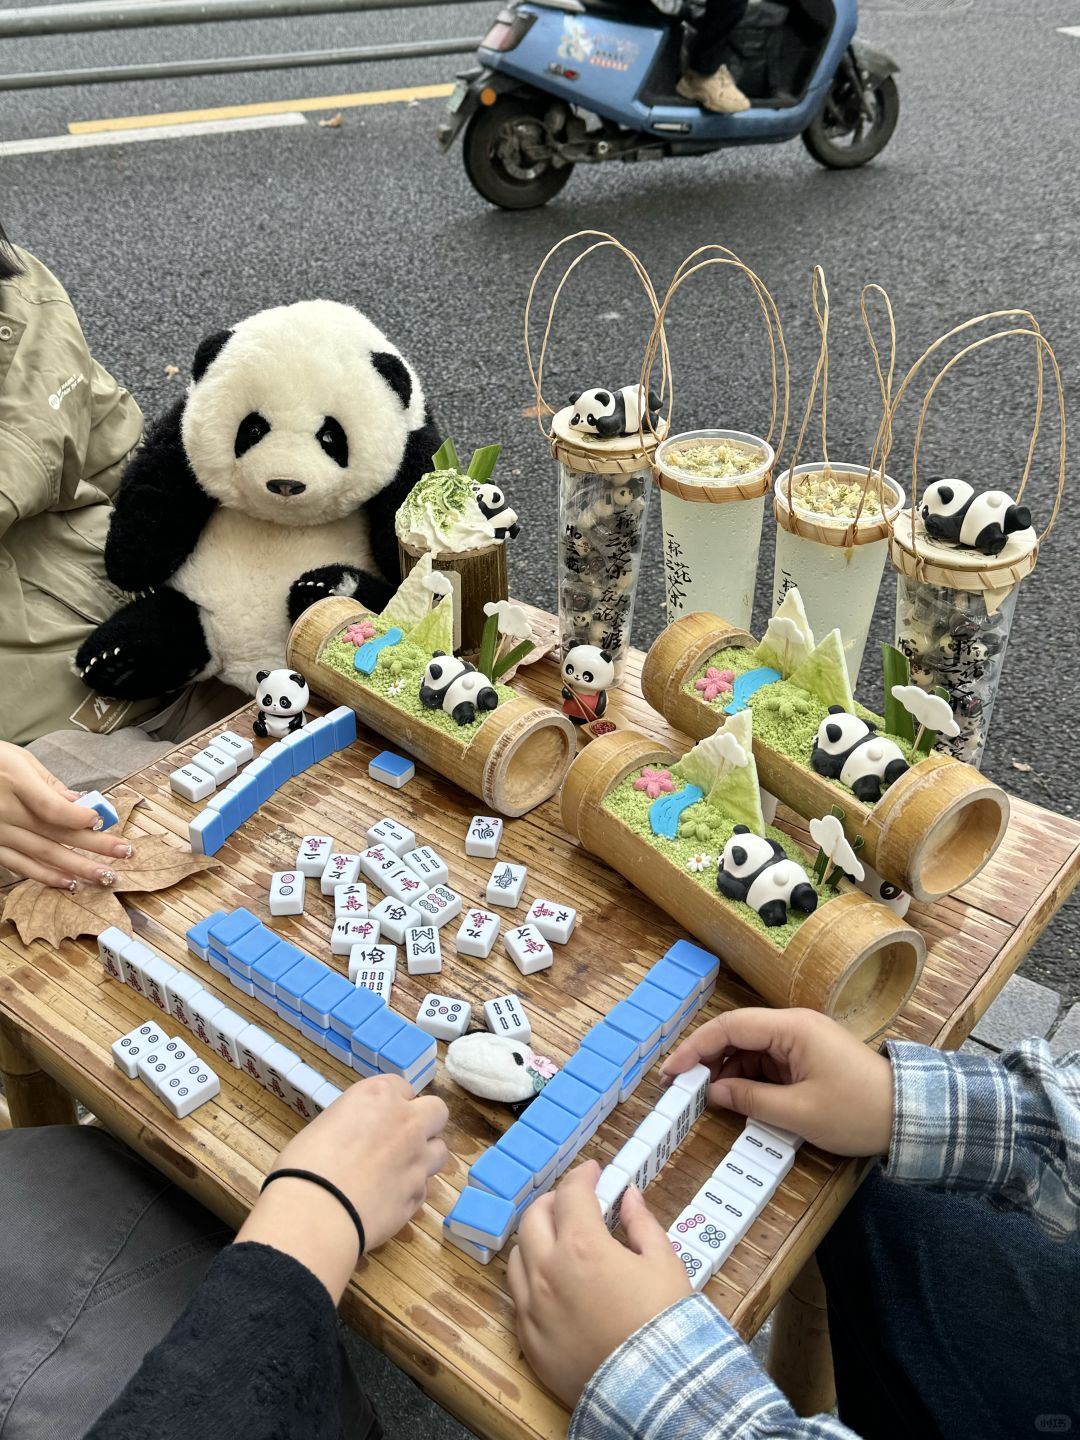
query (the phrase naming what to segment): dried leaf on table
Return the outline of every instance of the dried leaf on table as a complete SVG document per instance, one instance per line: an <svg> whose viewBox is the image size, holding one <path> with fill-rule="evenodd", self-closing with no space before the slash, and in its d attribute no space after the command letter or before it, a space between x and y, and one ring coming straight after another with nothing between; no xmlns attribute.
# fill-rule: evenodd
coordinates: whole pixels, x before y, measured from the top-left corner
<svg viewBox="0 0 1080 1440"><path fill-rule="evenodd" d="M135 840L135 853L131 860L114 862L114 868L117 877L113 889L115 893L139 892L150 893L168 888L192 875L211 867L216 863L212 857L195 855L188 850L179 848L160 837L144 837Z"/></svg>
<svg viewBox="0 0 1080 1440"><path fill-rule="evenodd" d="M97 935L114 925L131 935L132 928L126 912L111 890L83 887L73 894L66 890L46 886L36 881L25 881L8 894L1 919L14 923L24 945L40 938L53 946L58 946L62 940L85 934Z"/></svg>
<svg viewBox="0 0 1080 1440"><path fill-rule="evenodd" d="M143 797L137 794L121 796L110 796L118 817L116 828L118 834L122 834L126 827L134 810L144 804Z"/></svg>

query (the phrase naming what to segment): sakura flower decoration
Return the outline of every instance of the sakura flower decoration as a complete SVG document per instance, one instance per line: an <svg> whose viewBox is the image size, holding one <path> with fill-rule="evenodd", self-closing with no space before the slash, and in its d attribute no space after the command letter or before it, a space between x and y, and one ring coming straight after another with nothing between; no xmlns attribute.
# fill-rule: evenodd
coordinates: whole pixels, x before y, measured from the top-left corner
<svg viewBox="0 0 1080 1440"><path fill-rule="evenodd" d="M865 877L865 871L844 833L840 820L831 813L823 817L810 820L809 828L811 837L821 851L833 865L845 874L861 882Z"/></svg>
<svg viewBox="0 0 1080 1440"><path fill-rule="evenodd" d="M365 619L350 625L346 630L344 638L346 642L359 646L374 637L376 632L374 624L369 620Z"/></svg>
<svg viewBox="0 0 1080 1440"><path fill-rule="evenodd" d="M712 856L704 853L700 853L692 856L687 859L686 864L688 870L694 873L701 873L707 870L712 864Z"/></svg>
<svg viewBox="0 0 1080 1440"><path fill-rule="evenodd" d="M550 1058L537 1055L530 1050L526 1049L526 1065L547 1081L556 1075L558 1068Z"/></svg>
<svg viewBox="0 0 1080 1440"><path fill-rule="evenodd" d="M892 695L914 719L921 730L930 730L954 739L961 731L947 701L940 696L925 691L915 685L894 685L891 690Z"/></svg>
<svg viewBox="0 0 1080 1440"><path fill-rule="evenodd" d="M703 698L709 702L721 697L733 693L735 674L730 670L719 670L715 667L711 666L707 668L704 676L695 681L695 688L703 694Z"/></svg>
<svg viewBox="0 0 1080 1440"><path fill-rule="evenodd" d="M651 799L657 799L662 793L674 793L675 785L670 772L665 769L658 770L645 767L638 778L634 780L633 787L636 791L643 792Z"/></svg>

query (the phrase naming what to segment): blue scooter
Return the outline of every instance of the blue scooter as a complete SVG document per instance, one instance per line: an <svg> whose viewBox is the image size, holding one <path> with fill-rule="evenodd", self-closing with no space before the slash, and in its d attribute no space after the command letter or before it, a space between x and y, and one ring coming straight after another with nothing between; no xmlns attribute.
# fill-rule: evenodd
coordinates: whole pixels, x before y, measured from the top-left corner
<svg viewBox="0 0 1080 1440"><path fill-rule="evenodd" d="M444 151L463 128L464 167L473 186L491 204L510 210L540 207L563 189L576 165L706 154L733 145L780 142L800 136L812 156L827 168L859 167L881 152L895 129L899 112L896 62L886 53L855 38L858 0L753 0L729 39L728 68L752 104L740 114L716 114L682 99L675 86L685 69L686 27L694 25L694 0L661 0L675 12L663 15L650 0L517 0L502 11L477 52L482 67L460 76L438 136Z"/></svg>

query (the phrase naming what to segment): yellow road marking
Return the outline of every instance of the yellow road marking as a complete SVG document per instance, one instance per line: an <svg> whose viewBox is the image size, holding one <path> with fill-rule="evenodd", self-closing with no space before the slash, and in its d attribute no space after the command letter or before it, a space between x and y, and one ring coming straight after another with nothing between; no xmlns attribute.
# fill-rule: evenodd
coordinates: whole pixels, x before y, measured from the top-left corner
<svg viewBox="0 0 1080 1440"><path fill-rule="evenodd" d="M67 129L72 134L85 134L254 116L264 116L291 112L334 111L341 109L448 97L454 89L453 83L443 83L403 88L276 101L261 102L193 110L70 122Z"/></svg>

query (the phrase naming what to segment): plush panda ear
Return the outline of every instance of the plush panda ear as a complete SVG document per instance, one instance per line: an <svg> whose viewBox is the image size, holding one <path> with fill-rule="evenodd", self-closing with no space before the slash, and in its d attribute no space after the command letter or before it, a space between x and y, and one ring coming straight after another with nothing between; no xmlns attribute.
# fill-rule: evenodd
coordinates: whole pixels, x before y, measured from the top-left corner
<svg viewBox="0 0 1080 1440"><path fill-rule="evenodd" d="M206 337L197 348L192 367L192 379L197 382L202 379L210 365L217 357L233 334L233 330L223 330Z"/></svg>
<svg viewBox="0 0 1080 1440"><path fill-rule="evenodd" d="M289 676L290 681L295 685L299 687L305 685L304 677L298 673L292 672Z"/></svg>
<svg viewBox="0 0 1080 1440"><path fill-rule="evenodd" d="M412 396L413 384L411 376L407 367L399 356L388 352L379 352L372 355L372 364L374 368L398 396L404 409L408 409Z"/></svg>
<svg viewBox="0 0 1080 1440"><path fill-rule="evenodd" d="M575 405L583 392L576 392L570 396L568 402L569 405Z"/></svg>
<svg viewBox="0 0 1080 1440"><path fill-rule="evenodd" d="M444 656L446 653L440 650L436 650L432 652L432 658L438 658Z"/></svg>

